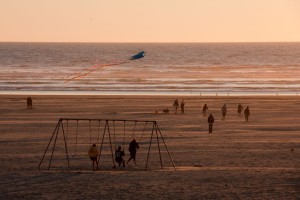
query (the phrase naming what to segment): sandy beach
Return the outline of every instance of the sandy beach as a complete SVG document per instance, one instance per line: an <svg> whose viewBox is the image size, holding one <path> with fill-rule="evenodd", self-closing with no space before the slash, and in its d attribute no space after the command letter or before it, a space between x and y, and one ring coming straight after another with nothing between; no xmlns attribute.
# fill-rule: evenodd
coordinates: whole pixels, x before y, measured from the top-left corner
<svg viewBox="0 0 300 200"><path fill-rule="evenodd" d="M300 199L300 98L296 96L249 97L177 96L49 96L31 96L33 100L33 110L26 110L26 95L0 95L0 144L0 151L2 155L0 163L0 199ZM131 163L125 168L112 169L107 137L99 170L93 171L87 153L90 143L98 142L97 122L91 124L91 139L86 135L75 143L76 123L71 121L68 125L68 138L67 142L70 159L70 168L67 167L62 135L58 135L58 141L50 170L46 170L50 159L48 154L39 171L38 166L59 118L125 119L132 120L156 120L176 166L176 172L164 148L162 150L163 170L160 166L156 142L150 152L149 169L145 171L145 159L148 151L151 129L148 125L137 153L137 166ZM115 141L113 145L123 145L125 150L125 159L129 159L128 145L132 136L140 139L144 124L137 124L133 135L134 123L126 123L126 137L124 142L123 135L123 126L120 122L116 127ZM202 105L208 103L209 111L215 118L212 135L208 133L207 116L202 115ZM244 117L237 114L237 107L239 103L250 108L251 113L249 122L245 122ZM172 105L175 98L185 101L185 114L175 114ZM79 123L79 135L89 134L89 123ZM228 110L225 121L221 119L221 108L225 102ZM167 107L171 110L169 114L163 114L162 110ZM76 157L73 153L77 143Z"/></svg>

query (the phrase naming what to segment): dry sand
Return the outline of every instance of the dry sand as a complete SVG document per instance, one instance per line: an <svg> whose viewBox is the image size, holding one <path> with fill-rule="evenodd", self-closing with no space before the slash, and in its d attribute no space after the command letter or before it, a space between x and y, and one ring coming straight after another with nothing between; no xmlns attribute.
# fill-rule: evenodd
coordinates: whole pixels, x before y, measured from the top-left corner
<svg viewBox="0 0 300 200"><path fill-rule="evenodd" d="M300 199L300 97L294 97L184 97L186 104L185 114L174 114L171 105L176 97L155 96L32 96L34 109L26 110L26 96L0 95L0 102L0 144L0 151L2 155L0 167L0 199ZM162 157L164 168L160 169L157 143L153 143L153 148L150 153L149 170L144 171L151 129L148 125L137 153L137 167L132 162L125 169L121 168L113 169L107 137L100 164L101 170L95 171L91 170L91 162L87 156L87 151L91 142L98 141L97 124L92 122L92 139L89 141L89 123L80 123L77 152L74 158L76 122L68 124L68 146L71 168L67 168L63 139L61 133L58 137L51 170L46 170L49 163L49 153L43 163L39 171L37 168L58 120L62 118L90 118L156 120L161 130L178 170L174 171L164 148L162 148ZM213 134L208 134L207 116L201 115L201 110L204 103L208 104L210 111L215 116L215 122ZM250 121L245 124L243 116L237 116L237 103L250 107L251 112ZM128 159L128 144L133 132L134 125L129 123L126 126L126 155L124 159ZM122 123L116 125L116 144L123 144ZM221 120L221 107L226 102L228 110L225 122ZM144 124L137 124L134 137L139 140ZM169 107L171 114L161 114L163 107ZM157 115L154 110L160 110Z"/></svg>

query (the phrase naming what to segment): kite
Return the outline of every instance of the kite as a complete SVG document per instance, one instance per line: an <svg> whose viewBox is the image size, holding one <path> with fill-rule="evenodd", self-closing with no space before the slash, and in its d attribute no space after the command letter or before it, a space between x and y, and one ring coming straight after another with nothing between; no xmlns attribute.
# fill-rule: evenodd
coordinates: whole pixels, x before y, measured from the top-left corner
<svg viewBox="0 0 300 200"><path fill-rule="evenodd" d="M145 56L145 52L143 51L142 51L137 54L131 57L130 60L134 60L142 58Z"/></svg>
<svg viewBox="0 0 300 200"><path fill-rule="evenodd" d="M66 83L72 80L80 78L86 76L95 71L102 68L110 66L114 66L124 64L130 62L131 60L135 60L143 58L145 56L145 52L143 51L142 51L138 53L132 56L131 56L129 60L120 61L116 61L111 63L101 64L97 64L90 67L86 69L85 68L86 72L82 73L83 72L76 72L69 75L64 78L68 80L65 80L64 83Z"/></svg>

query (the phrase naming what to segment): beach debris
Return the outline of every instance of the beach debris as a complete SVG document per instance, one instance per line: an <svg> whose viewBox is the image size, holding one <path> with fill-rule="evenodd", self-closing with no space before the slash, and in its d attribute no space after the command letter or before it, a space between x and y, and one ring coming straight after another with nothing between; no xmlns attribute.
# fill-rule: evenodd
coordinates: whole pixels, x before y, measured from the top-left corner
<svg viewBox="0 0 300 200"><path fill-rule="evenodd" d="M163 111L164 112L162 113L169 114L169 109L168 108L164 108Z"/></svg>
<svg viewBox="0 0 300 200"><path fill-rule="evenodd" d="M135 60L143 58L145 55L145 51L142 51L138 53L132 56L131 56L129 60L118 61L114 61L110 63L100 63L96 64L78 72L73 73L63 78L65 79L64 83L66 83L72 80L81 78L90 74L95 71L99 69L101 69L105 67L114 66L124 64L130 62L131 60ZM86 72L81 72L84 71Z"/></svg>

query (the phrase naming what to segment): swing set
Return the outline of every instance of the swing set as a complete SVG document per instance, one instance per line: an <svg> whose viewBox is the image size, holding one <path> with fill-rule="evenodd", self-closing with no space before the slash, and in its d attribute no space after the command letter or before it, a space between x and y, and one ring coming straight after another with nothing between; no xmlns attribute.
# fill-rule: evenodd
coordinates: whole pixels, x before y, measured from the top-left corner
<svg viewBox="0 0 300 200"><path fill-rule="evenodd" d="M146 159L145 170L147 170L151 147L156 137L160 166L163 170L162 156L161 143L163 143L168 156L175 171L176 167L168 149L163 136L156 121L131 120L113 119L89 119L67 118L60 118L55 128L43 155L37 168L40 169L47 155L51 157L49 158L48 171L51 166L55 149L58 148L57 142L60 131L62 133L63 147L61 147L65 153L68 168L70 168L70 160L78 156L78 146L82 145L85 150L88 148L87 143L89 143L89 145L96 144L99 151L99 155L96 161L100 164L100 157L110 157L109 154L111 154L112 164L115 169L115 155L114 155L117 145L122 146L124 151L125 142L126 138L134 139L137 131L141 131L141 135L137 139L138 143L142 143L148 145L148 150L146 154ZM152 127L150 135L145 135L147 125L151 125ZM84 131L80 131L79 123L86 125L85 129ZM105 154L103 151L105 144L110 153ZM128 127L133 127L132 135L127 131ZM92 135L93 129L97 128L97 135ZM75 153L70 155L69 151L73 148ZM77 124L71 128L70 124L75 122ZM123 122L122 126L116 126L116 124L120 124ZM117 133L116 129L124 133ZM108 141L105 140L105 136L108 136ZM104 123L104 129L100 125ZM121 141L120 137L123 137L123 141ZM103 129L102 136L101 133L101 129ZM86 151L84 156L87 157ZM113 128L110 128L112 124Z"/></svg>

